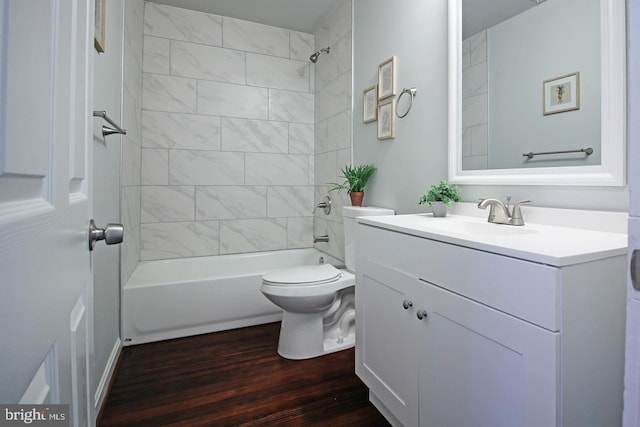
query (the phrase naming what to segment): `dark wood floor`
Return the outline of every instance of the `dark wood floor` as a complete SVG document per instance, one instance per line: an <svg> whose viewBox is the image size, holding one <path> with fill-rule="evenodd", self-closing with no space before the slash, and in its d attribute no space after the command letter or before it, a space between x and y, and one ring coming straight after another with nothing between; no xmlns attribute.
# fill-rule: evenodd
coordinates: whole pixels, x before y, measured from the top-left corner
<svg viewBox="0 0 640 427"><path fill-rule="evenodd" d="M368 391L354 373L354 349L348 350L309 360L292 361L281 358L276 352L280 323L259 326L124 348L109 394L98 422L98 427L115 426L307 426L390 426L368 401Z"/></svg>

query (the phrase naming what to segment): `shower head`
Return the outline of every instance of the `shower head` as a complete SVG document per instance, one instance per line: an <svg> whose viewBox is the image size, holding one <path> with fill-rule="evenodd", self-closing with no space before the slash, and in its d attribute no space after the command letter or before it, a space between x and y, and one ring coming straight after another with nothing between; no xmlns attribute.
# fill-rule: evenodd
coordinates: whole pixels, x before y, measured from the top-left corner
<svg viewBox="0 0 640 427"><path fill-rule="evenodd" d="M318 58L323 52L328 54L330 51L330 47L325 47L327 48L323 48L312 54L309 59L312 63L316 63L318 59Z"/></svg>

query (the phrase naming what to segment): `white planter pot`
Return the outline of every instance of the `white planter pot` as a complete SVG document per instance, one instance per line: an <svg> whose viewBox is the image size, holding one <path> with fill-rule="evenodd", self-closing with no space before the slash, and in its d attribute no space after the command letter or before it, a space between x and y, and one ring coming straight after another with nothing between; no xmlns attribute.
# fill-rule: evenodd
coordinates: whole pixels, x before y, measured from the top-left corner
<svg viewBox="0 0 640 427"><path fill-rule="evenodd" d="M447 213L448 208L446 204L444 202L438 201L434 201L436 202L431 202L431 207L433 214L434 217L445 217Z"/></svg>

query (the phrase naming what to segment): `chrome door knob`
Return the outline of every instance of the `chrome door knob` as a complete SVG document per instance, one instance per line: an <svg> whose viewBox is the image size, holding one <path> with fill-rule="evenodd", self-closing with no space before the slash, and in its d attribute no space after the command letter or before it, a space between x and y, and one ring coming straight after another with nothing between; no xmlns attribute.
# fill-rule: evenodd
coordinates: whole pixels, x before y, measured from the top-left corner
<svg viewBox="0 0 640 427"><path fill-rule="evenodd" d="M408 300L404 300L402 304L404 309L406 310L413 306L412 301Z"/></svg>
<svg viewBox="0 0 640 427"><path fill-rule="evenodd" d="M91 218L89 228L89 248L92 252L97 241L104 240L107 245L118 244L123 241L124 228L122 224L107 224L104 229L96 227L94 220Z"/></svg>
<svg viewBox="0 0 640 427"><path fill-rule="evenodd" d="M428 315L426 311L424 310L418 310L416 313L418 319L421 320L425 319Z"/></svg>

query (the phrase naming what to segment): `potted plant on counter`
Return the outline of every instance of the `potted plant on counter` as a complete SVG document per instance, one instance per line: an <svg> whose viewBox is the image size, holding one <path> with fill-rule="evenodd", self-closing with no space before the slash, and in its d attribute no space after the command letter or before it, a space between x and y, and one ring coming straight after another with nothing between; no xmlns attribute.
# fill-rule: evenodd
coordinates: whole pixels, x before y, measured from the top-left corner
<svg viewBox="0 0 640 427"><path fill-rule="evenodd" d="M369 179L376 172L376 167L372 164L354 166L348 165L342 168L342 175L345 179L344 183L340 184L336 183L330 183L334 186L329 191L340 191L347 190L351 199L352 206L362 206L363 195Z"/></svg>
<svg viewBox="0 0 640 427"><path fill-rule="evenodd" d="M419 204L427 203L432 208L433 216L436 217L445 217L447 213L447 209L451 207L452 202L458 202L462 200L459 194L460 190L461 190L459 186L449 184L446 180L442 180L438 185L432 185L419 200Z"/></svg>

